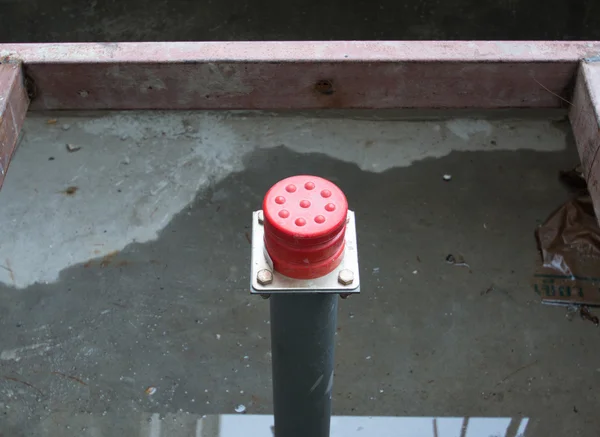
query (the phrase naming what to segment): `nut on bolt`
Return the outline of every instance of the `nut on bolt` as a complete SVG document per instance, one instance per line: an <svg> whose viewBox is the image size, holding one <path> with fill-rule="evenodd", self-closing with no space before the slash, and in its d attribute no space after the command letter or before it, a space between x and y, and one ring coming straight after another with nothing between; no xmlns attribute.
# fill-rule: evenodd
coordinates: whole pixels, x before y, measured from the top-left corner
<svg viewBox="0 0 600 437"><path fill-rule="evenodd" d="M354 279L354 275L353 271L346 269L339 271L338 280L338 282L342 285L349 285L353 283Z"/></svg>
<svg viewBox="0 0 600 437"><path fill-rule="evenodd" d="M264 286L272 283L273 281L273 273L269 270L265 269L263 269L258 272L257 277L257 281L259 284Z"/></svg>

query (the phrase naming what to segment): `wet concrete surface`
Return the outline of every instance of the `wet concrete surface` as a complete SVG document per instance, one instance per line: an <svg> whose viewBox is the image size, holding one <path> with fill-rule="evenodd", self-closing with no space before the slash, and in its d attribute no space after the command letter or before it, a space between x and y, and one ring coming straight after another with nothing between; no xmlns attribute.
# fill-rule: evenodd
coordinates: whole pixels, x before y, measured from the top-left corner
<svg viewBox="0 0 600 437"><path fill-rule="evenodd" d="M416 416L509 416L530 418L527 436L595 435L600 426L596 390L600 377L595 346L600 332L589 322L565 319L565 309L542 306L528 284L537 257L533 230L567 195L557 181L557 171L578 162L572 148L562 152L454 152L444 158L423 160L408 167L375 174L320 154L298 154L283 147L254 151L245 157L245 168L203 191L151 243L131 244L120 252L63 270L57 283L33 285L23 290L0 286L0 436L143 435L139 417L233 413L236 405L245 404L248 414L272 413L268 302L248 294L250 212L260 207L262 196L273 182L292 174L311 173L331 179L343 188L357 217L363 293L340 303L333 402L335 415ZM470 267L447 265L447 254L462 255ZM449 183L441 178L446 172L454 176Z"/></svg>

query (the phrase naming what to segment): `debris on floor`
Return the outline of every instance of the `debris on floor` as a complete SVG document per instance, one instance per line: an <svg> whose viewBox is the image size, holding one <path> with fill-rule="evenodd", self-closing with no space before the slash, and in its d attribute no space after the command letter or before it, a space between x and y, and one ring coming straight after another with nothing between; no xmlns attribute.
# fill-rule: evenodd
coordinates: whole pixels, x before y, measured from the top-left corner
<svg viewBox="0 0 600 437"><path fill-rule="evenodd" d="M585 186L585 180L579 168L560 173L561 180L573 194L572 198L555 211L535 232L537 242L541 257L540 263L534 275L533 287L535 292L541 296L542 302L552 304L571 304L600 305L600 294L597 290L600 286L600 227L595 215L591 198Z"/></svg>
<svg viewBox="0 0 600 437"><path fill-rule="evenodd" d="M567 310L565 315L568 320L571 321L574 319L575 313L576 315L579 311L579 306L575 304L571 304L567 305Z"/></svg>
<svg viewBox="0 0 600 437"><path fill-rule="evenodd" d="M587 306L583 305L579 307L579 312L580 316L583 320L587 320L593 322L597 327L600 323L600 319L596 316L592 314Z"/></svg>
<svg viewBox="0 0 600 437"><path fill-rule="evenodd" d="M242 414L246 412L246 407L242 404L241 404L236 407L235 408L235 412L238 413Z"/></svg>
<svg viewBox="0 0 600 437"><path fill-rule="evenodd" d="M151 387L146 388L145 393L149 396L151 396L155 394L157 390L157 388L155 387L149 386Z"/></svg>
<svg viewBox="0 0 600 437"><path fill-rule="evenodd" d="M447 182L452 180L452 175L448 174L444 174L443 176L443 180Z"/></svg>
<svg viewBox="0 0 600 437"><path fill-rule="evenodd" d="M78 191L78 187L76 186L70 186L65 189L66 190L61 191L62 194L65 194L69 196L73 196Z"/></svg>
<svg viewBox="0 0 600 437"><path fill-rule="evenodd" d="M4 265L0 264L0 268L2 268L6 270L9 274L11 280L14 285L15 281L15 277L14 272L11 266L11 264L9 258L6 258L5 263L6 261L6 265Z"/></svg>
<svg viewBox="0 0 600 437"><path fill-rule="evenodd" d="M55 372L51 372L51 374L63 377L69 379L78 383L84 386L87 386L87 384L82 380L81 379L74 376L65 374L60 372L54 371Z"/></svg>
<svg viewBox="0 0 600 437"><path fill-rule="evenodd" d="M461 255L454 256L453 254L449 254L445 259L446 263L457 266L462 266L466 267L470 269L470 265L466 262L463 256Z"/></svg>
<svg viewBox="0 0 600 437"><path fill-rule="evenodd" d="M587 185L583 172L581 165L579 165L574 168L570 170L566 171L561 171L559 174L559 178L563 184L571 193L584 195L587 194Z"/></svg>
<svg viewBox="0 0 600 437"><path fill-rule="evenodd" d="M484 290L480 291L480 296L485 296L491 294L495 295L500 296L504 299L505 298L514 302L515 300L514 298L508 290L503 288L499 288L497 287L493 284L492 283L489 287Z"/></svg>
<svg viewBox="0 0 600 437"><path fill-rule="evenodd" d="M492 284L486 289L480 292L480 295L485 295L493 291L494 291L494 285Z"/></svg>
<svg viewBox="0 0 600 437"><path fill-rule="evenodd" d="M67 143L66 146L67 151L72 153L73 152L79 151L81 148L81 146L77 146L73 144Z"/></svg>
<svg viewBox="0 0 600 437"><path fill-rule="evenodd" d="M10 381L22 384L34 390L40 394L41 396L45 396L43 392L40 389L33 385L27 382L17 378L8 376L4 376L3 378L8 381Z"/></svg>
<svg viewBox="0 0 600 437"><path fill-rule="evenodd" d="M591 312L589 308L585 305L569 304L567 307L566 317L569 321L573 321L573 320L578 313L582 320L586 320L592 322L598 327L600 323L600 319Z"/></svg>

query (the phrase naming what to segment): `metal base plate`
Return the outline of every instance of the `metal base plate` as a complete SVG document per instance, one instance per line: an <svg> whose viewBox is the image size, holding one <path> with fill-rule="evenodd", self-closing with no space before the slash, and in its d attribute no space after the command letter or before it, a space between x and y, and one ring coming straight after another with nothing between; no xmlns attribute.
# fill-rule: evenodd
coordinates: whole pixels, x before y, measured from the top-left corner
<svg viewBox="0 0 600 437"><path fill-rule="evenodd" d="M299 293L325 293L354 294L360 292L360 281L355 220L354 212L349 211L345 237L346 239L343 259L341 263L334 271L323 277L307 280L294 279L283 275L273 270L272 263L264 247L264 232L263 225L259 223L259 216L262 216L262 211L253 211L252 230L251 282L251 294ZM273 272L273 282L267 285L260 285L257 281L257 273L264 268ZM340 270L350 269L355 275L352 284L344 286L337 281Z"/></svg>

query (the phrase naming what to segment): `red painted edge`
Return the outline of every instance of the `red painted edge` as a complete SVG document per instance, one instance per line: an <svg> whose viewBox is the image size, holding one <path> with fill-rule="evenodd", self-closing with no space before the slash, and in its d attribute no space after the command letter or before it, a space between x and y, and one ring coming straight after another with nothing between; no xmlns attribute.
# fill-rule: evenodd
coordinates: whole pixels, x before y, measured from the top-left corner
<svg viewBox="0 0 600 437"><path fill-rule="evenodd" d="M37 96L31 105L31 109L298 109L343 108L464 108L483 109L506 108L557 108L565 103L557 96L570 98L570 86L580 59L599 55L600 42L526 42L480 41L431 42L415 41L393 42L338 41L333 42L207 42L32 44L0 44L0 58L23 62L27 73L36 86Z"/></svg>
<svg viewBox="0 0 600 437"><path fill-rule="evenodd" d="M12 157L17 145L20 131L24 122L29 102L25 88L21 65L17 64L0 64L0 187L1 187Z"/></svg>
<svg viewBox="0 0 600 437"><path fill-rule="evenodd" d="M594 206L596 216L600 222L600 63L590 63L583 61L580 67L577 77L571 110L569 115L573 133L575 138L583 169Z"/></svg>

